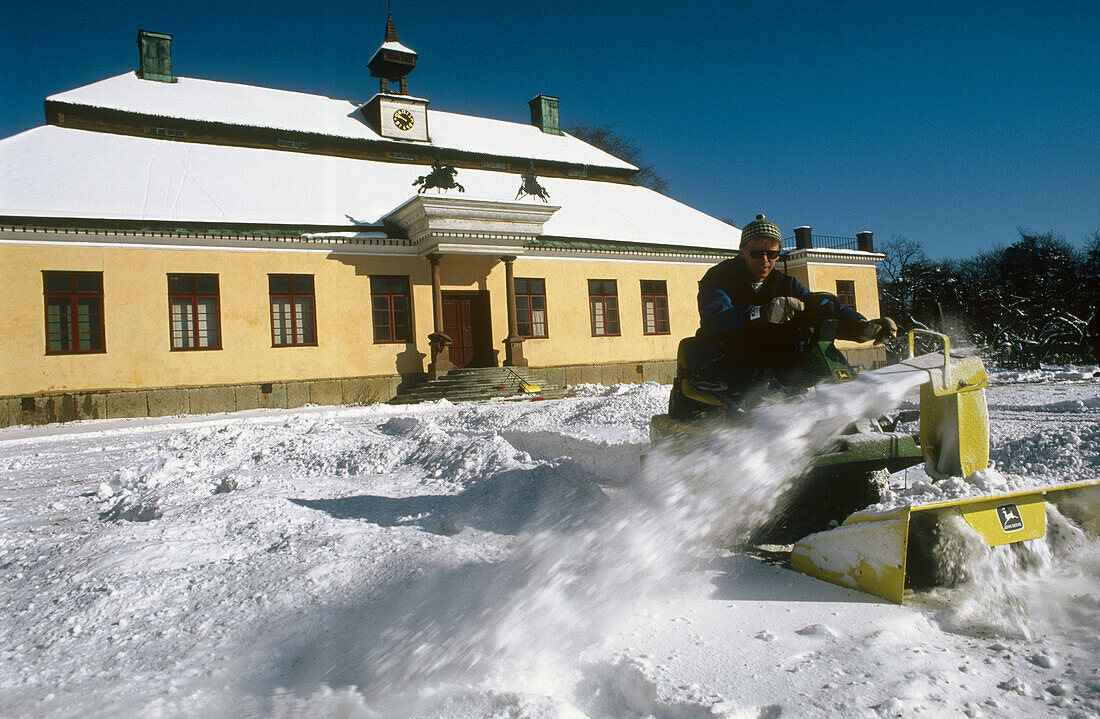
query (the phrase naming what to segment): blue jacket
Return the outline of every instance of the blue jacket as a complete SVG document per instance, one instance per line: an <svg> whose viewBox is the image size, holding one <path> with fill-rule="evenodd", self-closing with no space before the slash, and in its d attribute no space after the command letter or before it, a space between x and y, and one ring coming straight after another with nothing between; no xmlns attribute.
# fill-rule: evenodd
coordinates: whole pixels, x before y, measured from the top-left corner
<svg viewBox="0 0 1100 719"><path fill-rule="evenodd" d="M776 270L771 271L759 290L753 289L753 279L742 259L738 257L721 262L707 271L699 283L698 302L700 318L700 328L688 353L689 370L695 375L717 361L763 365L771 361L784 362L806 351L805 343L793 337L783 325L750 325L750 316L755 306L762 309L774 297L788 296L804 300L813 293L795 279ZM822 305L839 320L837 338L859 340L859 326L866 318L850 308L826 300Z"/></svg>

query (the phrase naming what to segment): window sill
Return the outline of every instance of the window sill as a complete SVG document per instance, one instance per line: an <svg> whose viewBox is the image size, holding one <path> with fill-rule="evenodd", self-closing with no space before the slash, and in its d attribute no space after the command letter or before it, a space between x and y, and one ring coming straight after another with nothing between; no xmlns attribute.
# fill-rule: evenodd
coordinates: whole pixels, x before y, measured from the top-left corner
<svg viewBox="0 0 1100 719"><path fill-rule="evenodd" d="M84 350L62 351L46 351L44 356L62 356L87 355L106 354L106 349L99 349L97 350Z"/></svg>

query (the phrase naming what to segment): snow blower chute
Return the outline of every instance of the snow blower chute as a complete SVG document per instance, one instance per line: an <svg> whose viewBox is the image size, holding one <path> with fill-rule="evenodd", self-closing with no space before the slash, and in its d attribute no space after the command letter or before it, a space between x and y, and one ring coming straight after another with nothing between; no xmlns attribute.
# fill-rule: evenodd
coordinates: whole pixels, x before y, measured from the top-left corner
<svg viewBox="0 0 1100 719"><path fill-rule="evenodd" d="M926 586L945 583L936 548L946 524L960 519L990 547L1045 537L1047 502L1051 502L1090 533L1097 533L1100 514L1100 483L1093 481L1004 494L978 496L903 507L879 514L856 512L837 528L809 535L793 545L791 567L808 575L902 603L906 586ZM967 477L989 466L989 425L984 390L988 380L980 358L951 359L949 339L945 335L916 330L909 335L910 359L873 372L879 375L901 375L915 371L926 372L929 380L920 386L920 445L929 475ZM943 339L943 352L914 357L914 336L918 331Z"/></svg>

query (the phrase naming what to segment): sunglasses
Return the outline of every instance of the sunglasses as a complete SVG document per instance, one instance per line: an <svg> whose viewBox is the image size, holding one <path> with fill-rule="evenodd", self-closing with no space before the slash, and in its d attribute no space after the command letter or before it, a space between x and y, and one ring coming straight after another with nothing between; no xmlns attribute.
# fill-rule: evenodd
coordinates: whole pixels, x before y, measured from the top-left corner
<svg viewBox="0 0 1100 719"><path fill-rule="evenodd" d="M758 260L762 258L766 255L768 259L775 260L779 258L781 253L780 250L768 250L754 249L747 252L752 259L756 259Z"/></svg>

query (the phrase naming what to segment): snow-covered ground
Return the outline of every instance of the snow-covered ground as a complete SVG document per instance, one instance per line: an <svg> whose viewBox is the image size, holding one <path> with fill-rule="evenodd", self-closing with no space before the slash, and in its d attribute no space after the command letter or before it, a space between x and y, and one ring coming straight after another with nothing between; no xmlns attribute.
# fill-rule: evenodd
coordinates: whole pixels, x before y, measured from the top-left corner
<svg viewBox="0 0 1100 719"><path fill-rule="evenodd" d="M149 420L114 420L0 430L0 715L7 717L355 717L630 718L886 716L1100 717L1100 545L1053 518L1060 536L974 558L971 585L920 594L900 607L723 549L724 539L753 529L831 426L854 415L876 415L906 398L896 388L860 381L757 416L752 426L721 436L688 457L649 447L647 420L667 403L668 387L653 384L582 388L579 397L558 401L319 408ZM1087 367L995 374L989 392L994 468L980 479L986 490L1100 478L1100 382ZM920 468L891 476L895 499L936 490Z"/></svg>

